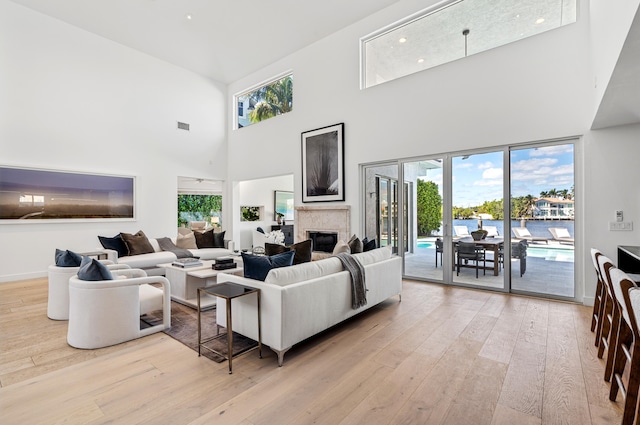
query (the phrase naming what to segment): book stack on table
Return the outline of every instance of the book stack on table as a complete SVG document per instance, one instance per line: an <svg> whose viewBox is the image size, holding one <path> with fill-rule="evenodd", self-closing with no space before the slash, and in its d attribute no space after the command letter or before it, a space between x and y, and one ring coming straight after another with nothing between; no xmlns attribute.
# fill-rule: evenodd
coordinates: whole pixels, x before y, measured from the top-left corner
<svg viewBox="0 0 640 425"><path fill-rule="evenodd" d="M223 270L232 269L237 267L237 263L233 260L233 258L228 257L225 257L216 259L212 267L215 270Z"/></svg>
<svg viewBox="0 0 640 425"><path fill-rule="evenodd" d="M198 258L192 257L188 257L190 258L180 258L173 261L172 264L173 266L185 268L190 267L202 266L203 264Z"/></svg>

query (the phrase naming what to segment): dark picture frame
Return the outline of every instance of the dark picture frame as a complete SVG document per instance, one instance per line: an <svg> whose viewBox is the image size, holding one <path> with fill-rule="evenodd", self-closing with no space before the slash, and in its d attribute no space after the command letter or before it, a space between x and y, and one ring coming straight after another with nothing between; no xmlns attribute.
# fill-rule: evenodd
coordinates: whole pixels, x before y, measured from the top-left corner
<svg viewBox="0 0 640 425"><path fill-rule="evenodd" d="M279 214L286 221L294 221L294 193L290 191L286 191L274 190L274 221L277 221Z"/></svg>
<svg viewBox="0 0 640 425"><path fill-rule="evenodd" d="M345 201L344 188L344 123L340 123L302 133L302 202L310 202Z"/></svg>
<svg viewBox="0 0 640 425"><path fill-rule="evenodd" d="M97 174L68 171L0 166L0 222L7 223L101 220L135 220L135 177Z"/></svg>

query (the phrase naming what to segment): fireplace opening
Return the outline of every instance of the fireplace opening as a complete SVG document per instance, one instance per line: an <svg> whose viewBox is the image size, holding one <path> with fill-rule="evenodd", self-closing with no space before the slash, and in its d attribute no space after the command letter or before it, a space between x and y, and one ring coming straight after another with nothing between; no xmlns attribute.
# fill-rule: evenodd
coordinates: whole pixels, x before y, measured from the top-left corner
<svg viewBox="0 0 640 425"><path fill-rule="evenodd" d="M337 243L338 239L338 232L308 232L309 237L312 241L312 251L326 252L331 253L335 247Z"/></svg>

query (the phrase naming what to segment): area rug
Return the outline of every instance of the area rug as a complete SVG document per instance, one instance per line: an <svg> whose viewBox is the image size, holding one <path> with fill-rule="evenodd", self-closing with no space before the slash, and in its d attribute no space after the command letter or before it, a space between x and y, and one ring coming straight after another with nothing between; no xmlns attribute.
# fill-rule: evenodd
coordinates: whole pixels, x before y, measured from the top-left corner
<svg viewBox="0 0 640 425"><path fill-rule="evenodd" d="M171 328L163 331L165 333L190 348L196 352L198 351L198 335L197 310L186 306L172 300L171 305ZM203 338L215 336L217 331L216 320L216 310L213 308L202 312L201 320L202 324L202 334ZM258 342L239 334L233 332L233 348L234 356L244 352L256 346ZM141 317L141 326L152 326L162 322L162 311L160 310ZM227 356L227 338L223 337L204 344L208 347ZM224 357L203 348L201 351L201 355L219 363L225 361ZM227 331L224 327L220 329L221 334Z"/></svg>

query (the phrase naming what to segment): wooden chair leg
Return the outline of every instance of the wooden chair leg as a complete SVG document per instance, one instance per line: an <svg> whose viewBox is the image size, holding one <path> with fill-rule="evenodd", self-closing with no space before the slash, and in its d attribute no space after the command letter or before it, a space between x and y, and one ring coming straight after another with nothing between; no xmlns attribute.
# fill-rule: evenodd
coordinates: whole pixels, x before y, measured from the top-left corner
<svg viewBox="0 0 640 425"><path fill-rule="evenodd" d="M640 363L640 350L635 350L634 348L632 355L632 359L629 372L629 379L627 387L622 422L623 425L628 424L633 424L636 411L636 407L638 403L638 393L640 385ZM639 424L639 420L636 416L635 422ZM635 367L631 367L632 364Z"/></svg>
<svg viewBox="0 0 640 425"><path fill-rule="evenodd" d="M628 352L633 342L633 335L631 330L623 319L621 322L621 326L615 346L615 352L614 356L611 377L611 385L609 398L611 401L615 401L620 387L622 383L620 379L629 360L626 355L625 348Z"/></svg>
<svg viewBox="0 0 640 425"><path fill-rule="evenodd" d="M608 344L607 340L610 332L612 312L611 313L612 305L612 301L608 294L605 300L605 304L602 319L603 317L603 322L601 330L600 339L598 346L598 352L597 357L602 359L604 352L605 348L608 348Z"/></svg>
<svg viewBox="0 0 640 425"><path fill-rule="evenodd" d="M597 292L596 301L594 305L594 311L596 311L596 304L597 306L597 320L595 316L593 318L596 322L595 333L596 331L595 340L595 345L599 347L602 329L604 321L604 311L606 292L604 285L601 281L598 281L599 288L599 292Z"/></svg>
<svg viewBox="0 0 640 425"><path fill-rule="evenodd" d="M609 337L607 341L607 356L605 368L605 373L604 378L606 382L611 382L611 378L612 374L614 359L616 351L618 339L618 334L622 326L621 323L622 320L619 308L614 308L613 316L609 333Z"/></svg>
<svg viewBox="0 0 640 425"><path fill-rule="evenodd" d="M598 279L596 290L596 294L594 302L591 325L591 331L593 332L596 328L600 311L600 304L602 288L602 282ZM436 262L437 264L437 259Z"/></svg>

